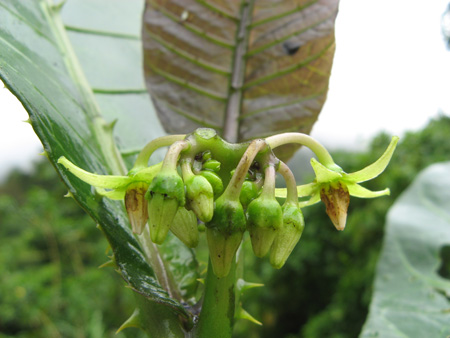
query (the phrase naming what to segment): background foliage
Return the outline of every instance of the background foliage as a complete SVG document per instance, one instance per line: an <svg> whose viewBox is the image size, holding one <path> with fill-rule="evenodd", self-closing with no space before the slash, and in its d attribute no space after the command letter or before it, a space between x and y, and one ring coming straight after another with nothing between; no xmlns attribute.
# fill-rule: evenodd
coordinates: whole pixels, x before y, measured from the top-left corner
<svg viewBox="0 0 450 338"><path fill-rule="evenodd" d="M52 167L44 161L37 164L33 174L13 172L0 188L0 337L112 337L118 325L131 314L134 302L132 292L124 290L122 278L112 269L97 269L107 259L105 252L107 243L90 218L69 198L63 198L65 191ZM265 324L260 328L242 321L236 326L236 337L357 337L366 318L371 295L374 270L380 249L386 212L401 192L411 183L417 172L432 163L448 160L450 149L450 119L443 116L432 121L423 131L409 133L403 137L387 171L366 186L372 189L391 187L391 196L372 200L352 199L346 232L336 232L320 204L305 211L306 227L302 239L283 269L274 271L265 259L257 259L250 253L246 255L247 273L247 280L264 282L266 287L249 291L243 298L245 308ZM374 139L368 151L360 153L341 151L332 154L337 162L343 164L346 171L351 172L370 163L382 153L389 140L389 135L382 134ZM116 337L138 337L139 331L129 328ZM449 256L440 269L441 276L449 278Z"/></svg>

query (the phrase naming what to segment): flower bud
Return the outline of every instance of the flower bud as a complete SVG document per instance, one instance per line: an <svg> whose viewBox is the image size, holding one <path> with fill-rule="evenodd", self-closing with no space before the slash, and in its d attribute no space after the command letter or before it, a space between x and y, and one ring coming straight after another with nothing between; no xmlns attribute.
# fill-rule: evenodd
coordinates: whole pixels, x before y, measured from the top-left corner
<svg viewBox="0 0 450 338"><path fill-rule="evenodd" d="M219 197L222 193L224 189L222 179L215 173L211 171L205 170L198 173L201 175L206 178L211 185L213 189L214 197L215 198Z"/></svg>
<svg viewBox="0 0 450 338"><path fill-rule="evenodd" d="M125 204L126 208L132 228L133 233L137 234L141 234L147 222L148 218L148 204L145 198L145 194L147 190L149 185L144 182L137 182L129 185L127 188L125 196Z"/></svg>
<svg viewBox="0 0 450 338"><path fill-rule="evenodd" d="M337 230L343 231L346 224L347 212L350 200L350 195L347 186L338 181L322 186L320 192L320 197L323 203L325 204L327 213Z"/></svg>
<svg viewBox="0 0 450 338"><path fill-rule="evenodd" d="M162 244L166 237L179 206L177 200L172 198L168 198L160 193L155 193L151 198L148 204L149 220L149 224L150 236L152 241L157 244Z"/></svg>
<svg viewBox="0 0 450 338"><path fill-rule="evenodd" d="M220 170L221 164L219 161L212 159L211 159L202 164L202 168L205 170L210 170L216 172L217 172Z"/></svg>
<svg viewBox="0 0 450 338"><path fill-rule="evenodd" d="M215 228L206 228L207 239L211 262L214 274L219 278L227 276L230 270L233 260L242 240L243 234L242 230L230 233L224 232Z"/></svg>
<svg viewBox="0 0 450 338"><path fill-rule="evenodd" d="M241 189L240 196L240 201L244 208L248 206L252 200L253 200L258 197L260 190L259 186L254 182L252 181L244 181Z"/></svg>
<svg viewBox="0 0 450 338"><path fill-rule="evenodd" d="M276 232L276 236L272 245L270 253L270 262L273 267L277 269L281 268L285 263L301 236L304 228L304 218L301 209L294 203L285 203L282 208L283 212L283 224Z"/></svg>
<svg viewBox="0 0 450 338"><path fill-rule="evenodd" d="M162 171L157 174L151 183L145 197L149 200L148 206L150 234L152 241L157 244L161 244L165 239L179 206L184 206L185 200L184 184L181 178L175 170L171 171Z"/></svg>
<svg viewBox="0 0 450 338"><path fill-rule="evenodd" d="M214 208L214 195L212 186L206 178L200 175L193 175L185 182L186 186L186 193L187 201L189 206L195 213L200 220L204 222L209 222L213 216Z"/></svg>
<svg viewBox="0 0 450 338"><path fill-rule="evenodd" d="M250 203L247 209L247 217L249 230L254 254L258 257L262 257L266 255L270 249L274 240L276 233L275 231L281 227L283 223L283 217L282 208L275 198L269 198L261 196Z"/></svg>
<svg viewBox="0 0 450 338"><path fill-rule="evenodd" d="M182 241L186 246L190 248L194 248L198 245L199 239L198 226L197 222L197 218L194 212L187 210L183 207L180 207L177 212L170 227L170 229L174 235Z"/></svg>

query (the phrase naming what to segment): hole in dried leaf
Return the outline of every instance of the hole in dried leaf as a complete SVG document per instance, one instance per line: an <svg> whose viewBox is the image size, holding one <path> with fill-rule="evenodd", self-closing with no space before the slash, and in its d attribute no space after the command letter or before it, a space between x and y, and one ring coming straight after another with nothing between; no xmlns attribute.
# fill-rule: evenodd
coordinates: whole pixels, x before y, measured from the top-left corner
<svg viewBox="0 0 450 338"><path fill-rule="evenodd" d="M286 53L286 54L290 55L294 55L299 49L300 48L300 44L297 42L287 41L283 43L283 48Z"/></svg>
<svg viewBox="0 0 450 338"><path fill-rule="evenodd" d="M438 274L442 277L445 278L450 279L450 245L446 245L441 248L440 253L441 265L438 270Z"/></svg>

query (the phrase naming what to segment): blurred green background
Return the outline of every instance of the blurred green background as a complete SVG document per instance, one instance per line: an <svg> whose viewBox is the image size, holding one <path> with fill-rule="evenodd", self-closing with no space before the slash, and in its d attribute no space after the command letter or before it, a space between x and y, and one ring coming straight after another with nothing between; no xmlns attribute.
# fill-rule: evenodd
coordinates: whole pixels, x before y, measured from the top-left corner
<svg viewBox="0 0 450 338"><path fill-rule="evenodd" d="M0 186L0 337L143 337L137 329L127 329L115 336L115 331L133 311L134 297L132 291L125 288L120 276L111 268L98 268L108 260L108 244L94 223L72 199L63 197L66 191L52 166L44 158L35 164L32 174L13 170ZM371 294L375 268L381 244L386 213L397 197L411 182L420 170L433 163L450 160L450 118L440 115L421 131L408 133L401 139L390 165L380 177L364 185L370 189L379 190L389 186L392 196L369 200L352 198L350 205L347 227L344 232L337 232L326 215L324 206L319 204L305 210L306 227L302 238L286 264L281 270L273 270L266 259L255 258L246 242L246 281L265 283L265 287L248 291L242 298L243 307L265 325L261 327L239 320L235 329L235 337L335 337L357 337L367 315ZM348 172L353 172L373 162L382 154L390 140L390 135L380 134L372 142L368 150L364 152L333 151L333 158ZM440 271L443 276L449 276L449 256ZM291 169L299 168L298 164L290 163Z"/></svg>

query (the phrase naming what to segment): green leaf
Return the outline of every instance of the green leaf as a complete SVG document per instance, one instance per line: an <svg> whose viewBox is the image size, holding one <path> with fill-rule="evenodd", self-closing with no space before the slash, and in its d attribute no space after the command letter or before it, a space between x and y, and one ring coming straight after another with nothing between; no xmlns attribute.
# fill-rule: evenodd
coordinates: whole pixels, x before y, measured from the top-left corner
<svg viewBox="0 0 450 338"><path fill-rule="evenodd" d="M362 337L447 337L450 333L450 280L442 277L438 272L442 263L441 250L450 243L450 162L433 165L422 172L389 211L383 248L377 269L373 298L371 303L369 316L361 334Z"/></svg>
<svg viewBox="0 0 450 338"><path fill-rule="evenodd" d="M100 174L124 174L127 170L116 147L117 140L121 151L134 147L141 147L149 140L163 133L154 119L147 94L143 92L130 94L121 87L125 83L127 89L138 83L137 71L125 81L123 74L129 71L128 64L139 65L139 40L134 39L132 44L127 37L131 33L124 28L123 22L135 22L139 17L121 17L114 17L114 10L109 10L108 1L68 1L66 6L72 5L65 14L72 27L71 40L67 36L60 14L61 6L53 6L53 1L47 0L19 1L5 0L0 2L0 77L5 84L18 98L29 113L32 126L43 144L45 152L76 200L100 226L110 243L122 276L131 287L148 299L165 305L185 317L189 316L182 305L169 297L168 293L156 281L154 271L147 262L140 246L129 230L129 221L122 203L99 197L89 186L70 173L56 161L63 156L87 171ZM120 25L82 27L82 19L89 23L99 24L121 21ZM141 1L127 1L127 8L136 8L135 13L139 14L142 5ZM95 74L90 73L87 80L76 55L82 60L82 66L91 71L98 70ZM104 92L93 94L93 84L103 88ZM103 20L99 20L92 8L100 10ZM96 51L96 57L83 57L92 50ZM77 3L83 6L81 12L74 9ZM114 131L111 118L117 118ZM70 41L77 41L75 52ZM83 45L83 38L90 42Z"/></svg>
<svg viewBox="0 0 450 338"><path fill-rule="evenodd" d="M231 142L242 141L288 131L310 132L326 97L335 44L334 33L334 23L338 8L338 0L316 1L289 1L273 4L251 0L222 2L197 1L184 5L170 1L146 0L143 35L146 83L165 129L172 133L191 131L198 127L211 127L221 131L224 138Z"/></svg>

